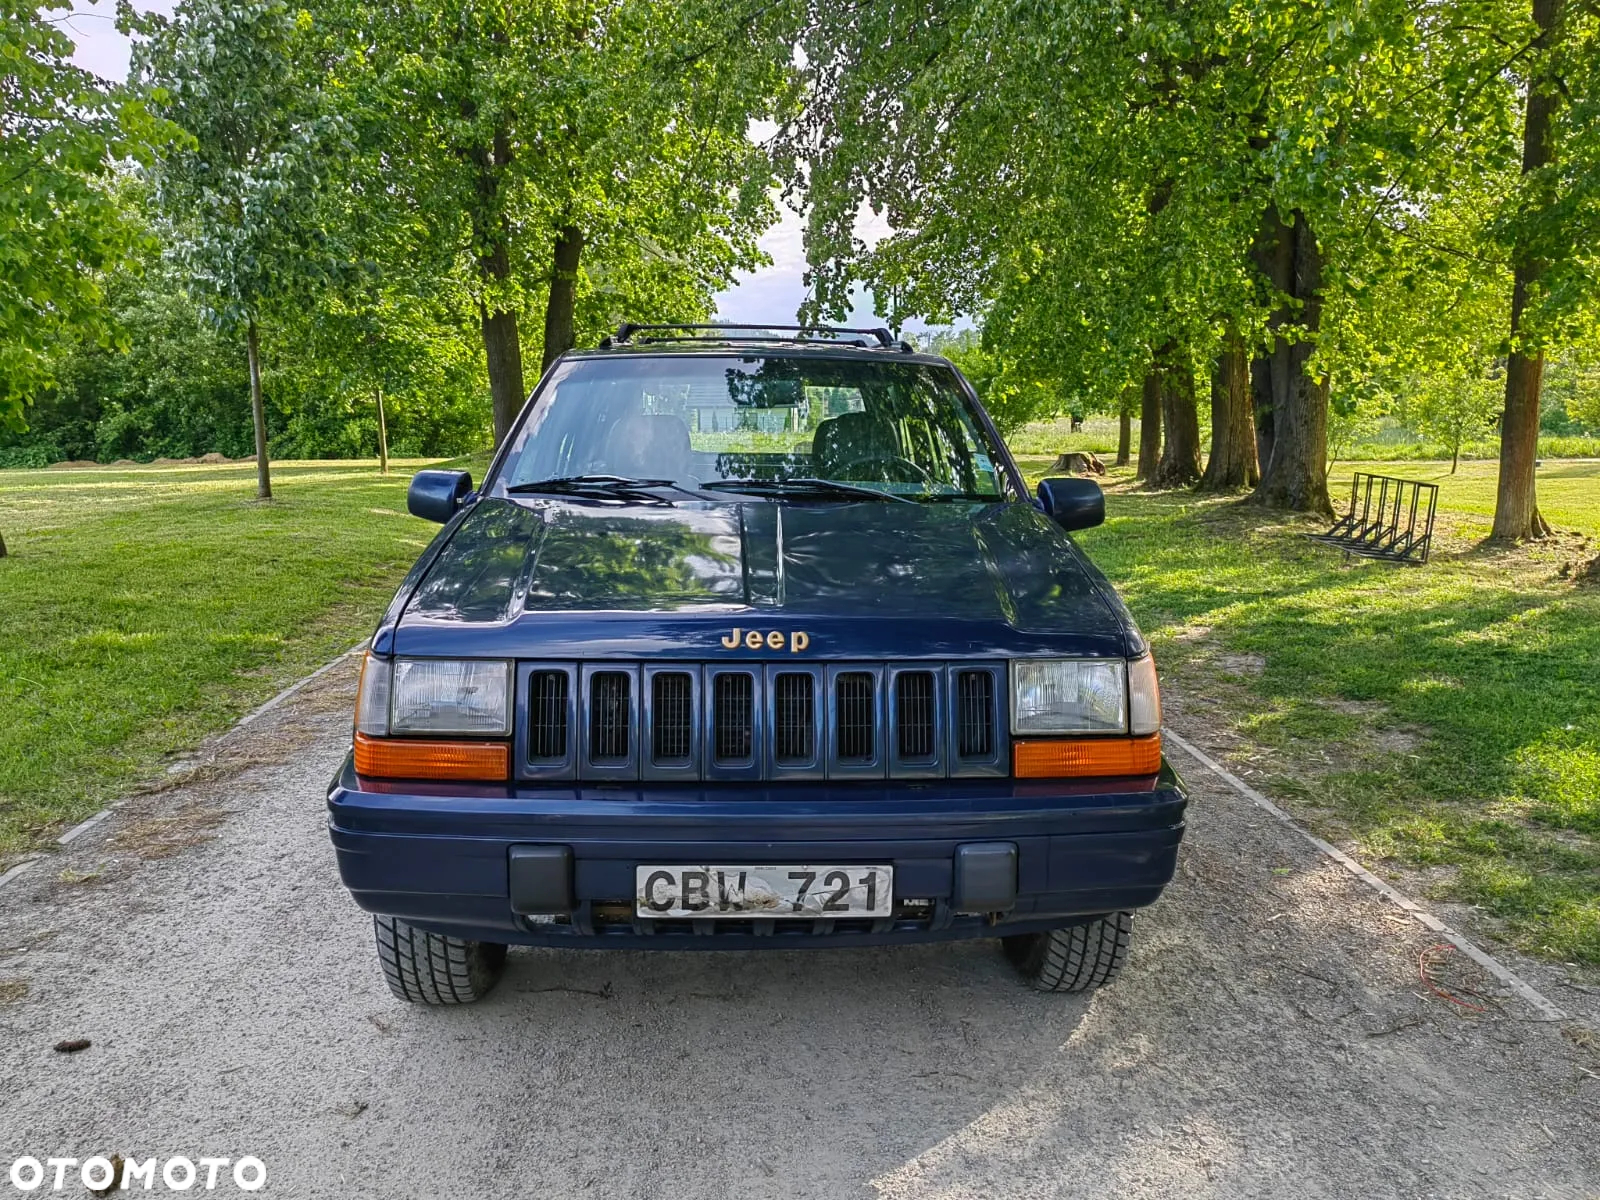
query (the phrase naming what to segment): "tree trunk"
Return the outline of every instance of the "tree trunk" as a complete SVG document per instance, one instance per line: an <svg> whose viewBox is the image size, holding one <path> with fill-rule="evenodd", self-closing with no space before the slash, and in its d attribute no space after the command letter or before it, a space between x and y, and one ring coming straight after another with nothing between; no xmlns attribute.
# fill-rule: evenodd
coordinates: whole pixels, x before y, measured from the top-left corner
<svg viewBox="0 0 1600 1200"><path fill-rule="evenodd" d="M1131 398L1124 394L1119 413L1119 421L1118 444L1115 461L1115 466L1128 466L1131 460L1131 425L1132 403Z"/></svg>
<svg viewBox="0 0 1600 1200"><path fill-rule="evenodd" d="M490 311L480 302L480 314L493 409L495 437L497 445L505 438L521 409L525 396L517 315L514 310L505 309ZM498 254L503 258L506 251L501 247Z"/></svg>
<svg viewBox="0 0 1600 1200"><path fill-rule="evenodd" d="M1259 355L1251 360L1250 369L1251 398L1254 415L1258 476L1270 461L1273 449L1275 428L1272 405L1270 357Z"/></svg>
<svg viewBox="0 0 1600 1200"><path fill-rule="evenodd" d="M1161 403L1162 381L1159 369L1153 362L1147 371L1142 385L1141 408L1141 425L1137 479L1148 482L1154 480L1158 466L1161 442Z"/></svg>
<svg viewBox="0 0 1600 1200"><path fill-rule="evenodd" d="M1260 479L1256 429L1253 421L1251 387L1251 364L1243 342L1237 335L1230 333L1219 356L1212 382L1211 398L1212 434L1210 453L1200 487L1204 490L1222 491L1254 486Z"/></svg>
<svg viewBox="0 0 1600 1200"><path fill-rule="evenodd" d="M1322 254L1303 211L1295 210L1292 225L1285 225L1274 211L1269 217L1275 259L1282 257L1284 244L1289 246L1290 288L1282 289L1298 306L1298 323L1304 330L1294 342L1274 336L1271 359L1272 392L1274 400L1272 453L1251 500L1266 506L1333 516L1326 484L1328 385L1326 377L1312 378L1306 369L1320 330ZM1280 325L1278 313L1272 319Z"/></svg>
<svg viewBox="0 0 1600 1200"><path fill-rule="evenodd" d="M1193 365L1187 346L1170 341L1158 352L1157 360L1161 365L1161 412L1163 428L1163 445L1154 482L1161 487L1177 487L1191 485L1201 477L1198 420Z"/></svg>
<svg viewBox="0 0 1600 1200"><path fill-rule="evenodd" d="M388 471L388 447L386 425L386 417L382 391L379 387L375 391L378 432L378 443L380 463L380 473L386 475Z"/></svg>
<svg viewBox="0 0 1600 1200"><path fill-rule="evenodd" d="M1535 469L1544 356L1542 349L1519 344L1530 293L1537 286L1546 267L1525 244L1516 246L1513 255L1514 272L1510 327L1512 348L1508 358L1496 504L1491 537L1517 540L1546 537L1552 530L1537 508ZM1546 167L1554 159L1551 126L1556 95L1536 73L1530 78L1525 116L1522 172L1525 177ZM1561 0L1533 0L1532 13L1539 32L1536 45L1545 51L1560 14Z"/></svg>
<svg viewBox="0 0 1600 1200"><path fill-rule="evenodd" d="M547 371L561 354L573 348L576 339L575 320L576 279L584 243L583 233L577 228L569 225L559 231L554 244L553 265L546 311L542 366Z"/></svg>
<svg viewBox="0 0 1600 1200"><path fill-rule="evenodd" d="M521 409L525 395L517 315L514 309L494 307L512 273L507 243L511 233L499 200L500 174L513 158L509 132L498 129L491 143L473 148L469 154L478 167L476 185L478 203L472 215L474 239L479 252L479 269L488 299L479 298L479 310L491 396L496 445L505 438ZM477 110L469 106L462 114L471 117Z"/></svg>
<svg viewBox="0 0 1600 1200"><path fill-rule="evenodd" d="M267 435L261 379L258 329L253 316L247 324L246 341L258 476L258 499L269 501L272 497L267 442Z"/></svg>

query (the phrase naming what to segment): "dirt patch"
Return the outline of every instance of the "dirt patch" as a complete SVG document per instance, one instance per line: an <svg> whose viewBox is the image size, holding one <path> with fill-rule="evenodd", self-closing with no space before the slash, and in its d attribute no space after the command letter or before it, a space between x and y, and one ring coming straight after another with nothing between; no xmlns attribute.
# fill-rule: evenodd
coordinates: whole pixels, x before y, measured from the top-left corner
<svg viewBox="0 0 1600 1200"><path fill-rule="evenodd" d="M211 839L227 815L225 811L206 803L197 801L186 805L173 814L148 817L133 823L118 832L109 842L109 848L117 852L132 854L145 860L165 858Z"/></svg>
<svg viewBox="0 0 1600 1200"><path fill-rule="evenodd" d="M142 465L135 460L124 458L113 461L110 465L116 467L134 467Z"/></svg>
<svg viewBox="0 0 1600 1200"><path fill-rule="evenodd" d="M199 465L203 460L198 457L185 457L181 458L159 457L152 460L152 465L162 466L183 465Z"/></svg>
<svg viewBox="0 0 1600 1200"><path fill-rule="evenodd" d="M1426 738L1426 731L1412 726L1380 723L1388 716L1389 711L1383 703L1332 698L1316 698L1312 701L1320 707L1345 715L1362 718L1375 723L1361 734L1360 741L1364 747L1387 753L1414 753Z"/></svg>
<svg viewBox="0 0 1600 1200"><path fill-rule="evenodd" d="M199 457L199 463L207 465L217 465L228 464L231 460L226 456L217 452L210 452Z"/></svg>
<svg viewBox="0 0 1600 1200"><path fill-rule="evenodd" d="M1596 557L1585 564L1581 564L1572 572L1575 582L1581 586L1600 586L1600 557ZM1566 570L1565 564L1562 570L1563 575Z"/></svg>
<svg viewBox="0 0 1600 1200"><path fill-rule="evenodd" d="M1217 656L1213 661L1214 669L1227 674L1253 676L1261 674L1265 669L1266 661L1264 656L1252 653L1230 653Z"/></svg>
<svg viewBox="0 0 1600 1200"><path fill-rule="evenodd" d="M19 979L0 980L0 1006L17 1003L26 997L29 991L29 981Z"/></svg>
<svg viewBox="0 0 1600 1200"><path fill-rule="evenodd" d="M67 460L52 464L47 468L52 470L94 468L102 465L92 460Z"/></svg>

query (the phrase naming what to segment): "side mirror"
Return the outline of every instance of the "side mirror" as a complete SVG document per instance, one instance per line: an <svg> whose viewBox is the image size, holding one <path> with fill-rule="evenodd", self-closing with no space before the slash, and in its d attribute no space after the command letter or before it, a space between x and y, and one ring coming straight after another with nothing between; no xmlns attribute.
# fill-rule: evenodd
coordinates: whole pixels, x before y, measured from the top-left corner
<svg viewBox="0 0 1600 1200"><path fill-rule="evenodd" d="M461 471L425 470L417 473L409 485L407 498L408 510L414 516L440 523L449 521L461 506L465 498L472 490L471 474Z"/></svg>
<svg viewBox="0 0 1600 1200"><path fill-rule="evenodd" d="M1099 485L1092 480L1073 478L1053 478L1040 481L1037 491L1044 512L1067 532L1101 525L1105 517L1104 495Z"/></svg>

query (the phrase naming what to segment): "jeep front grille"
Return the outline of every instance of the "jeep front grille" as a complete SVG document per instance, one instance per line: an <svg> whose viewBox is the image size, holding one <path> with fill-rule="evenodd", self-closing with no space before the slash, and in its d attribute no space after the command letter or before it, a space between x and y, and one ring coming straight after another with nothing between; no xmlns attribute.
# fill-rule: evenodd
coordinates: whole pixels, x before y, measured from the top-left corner
<svg viewBox="0 0 1600 1200"><path fill-rule="evenodd" d="M900 758L905 761L921 761L931 759L935 753L934 685L932 672L912 671L899 674L896 683L896 697L897 704L896 733Z"/></svg>
<svg viewBox="0 0 1600 1200"><path fill-rule="evenodd" d="M682 765L690 761L693 743L693 678L688 672L662 672L654 675L652 682L652 739L651 752L653 760L661 764Z"/></svg>
<svg viewBox="0 0 1600 1200"><path fill-rule="evenodd" d="M754 676L742 671L730 671L714 675L712 730L715 762L723 764L744 763L753 759Z"/></svg>
<svg viewBox="0 0 1600 1200"><path fill-rule="evenodd" d="M590 758L595 764L624 762L629 757L631 730L630 694L632 678L631 673L619 671L602 671L593 675L590 682L589 710L590 714Z"/></svg>
<svg viewBox="0 0 1600 1200"><path fill-rule="evenodd" d="M559 670L537 670L532 673L530 681L528 717L529 759L542 762L565 760L567 756L568 736L568 695L569 673Z"/></svg>
<svg viewBox="0 0 1600 1200"><path fill-rule="evenodd" d="M876 752L877 701L874 675L866 672L844 672L837 676L835 684L835 701L836 759L843 764L863 764L873 762Z"/></svg>
<svg viewBox="0 0 1600 1200"><path fill-rule="evenodd" d="M792 766L810 763L815 759L815 715L814 678L811 674L787 672L778 674L775 679L775 715L773 736L775 764Z"/></svg>
<svg viewBox="0 0 1600 1200"><path fill-rule="evenodd" d="M955 718L957 725L957 753L959 757L986 757L994 751L994 679L990 671L956 671L957 688Z"/></svg>
<svg viewBox="0 0 1600 1200"><path fill-rule="evenodd" d="M1004 663L831 664L753 661L736 663L520 663L517 778L528 780L660 781L771 780L857 780L1009 775L1009 739L1004 735L1006 678Z"/></svg>

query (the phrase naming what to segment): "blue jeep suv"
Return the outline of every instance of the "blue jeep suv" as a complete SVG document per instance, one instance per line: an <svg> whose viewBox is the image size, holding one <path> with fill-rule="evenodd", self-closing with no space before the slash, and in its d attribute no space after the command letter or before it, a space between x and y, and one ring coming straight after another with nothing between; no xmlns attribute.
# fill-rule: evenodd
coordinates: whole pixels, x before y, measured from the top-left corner
<svg viewBox="0 0 1600 1200"><path fill-rule="evenodd" d="M344 885L374 918L379 959L392 991L406 1001L460 1004L487 993L513 945L698 949L880 945L995 936L1023 976L1041 990L1079 991L1111 981L1125 960L1135 908L1153 903L1173 876L1186 792L1161 752L1158 684L1150 651L1122 602L1068 535L1103 520L1104 496L1089 480L1046 479L1034 497L970 385L951 364L874 330L626 325L596 351L565 354L545 375L475 491L465 472L423 471L410 484L410 511L444 523L386 610L363 662L352 750L328 791L329 828Z"/></svg>

